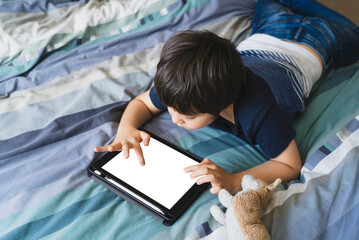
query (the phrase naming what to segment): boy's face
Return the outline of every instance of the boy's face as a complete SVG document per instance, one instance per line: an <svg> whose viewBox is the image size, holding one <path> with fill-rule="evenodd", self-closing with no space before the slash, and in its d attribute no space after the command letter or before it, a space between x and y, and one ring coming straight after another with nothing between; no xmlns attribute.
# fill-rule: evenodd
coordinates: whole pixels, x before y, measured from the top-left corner
<svg viewBox="0 0 359 240"><path fill-rule="evenodd" d="M181 114L175 110L171 107L168 107L168 111L170 114L172 118L172 122L181 127L183 127L187 129L199 129L207 126L213 122L216 118L216 116L209 114L205 113L201 113L191 116L189 116Z"/></svg>

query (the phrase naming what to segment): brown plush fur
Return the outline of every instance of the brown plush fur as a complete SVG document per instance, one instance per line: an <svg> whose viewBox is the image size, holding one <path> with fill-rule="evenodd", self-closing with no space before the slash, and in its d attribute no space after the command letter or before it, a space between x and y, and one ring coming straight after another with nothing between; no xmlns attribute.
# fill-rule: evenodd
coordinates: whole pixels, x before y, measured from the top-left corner
<svg viewBox="0 0 359 240"><path fill-rule="evenodd" d="M261 180L257 180L260 188L256 191L252 190L248 190L244 192L233 197L232 202L233 207L235 215L246 239L260 240L265 239L271 239L268 232L260 218L260 214L263 209L267 206L272 197L271 191L272 191L279 185L281 181L277 179L273 184L269 185Z"/></svg>

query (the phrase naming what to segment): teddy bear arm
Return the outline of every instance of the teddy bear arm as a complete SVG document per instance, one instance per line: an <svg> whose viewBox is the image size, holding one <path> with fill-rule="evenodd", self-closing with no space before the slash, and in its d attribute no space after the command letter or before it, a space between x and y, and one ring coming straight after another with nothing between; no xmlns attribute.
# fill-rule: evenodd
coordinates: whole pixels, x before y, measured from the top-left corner
<svg viewBox="0 0 359 240"><path fill-rule="evenodd" d="M218 195L219 200L223 205L224 206L227 208L232 205L232 201L233 197L226 189L221 189Z"/></svg>
<svg viewBox="0 0 359 240"><path fill-rule="evenodd" d="M225 213L222 210L219 206L215 205L213 205L210 209L210 211L215 220L219 222L220 224L225 225L226 221Z"/></svg>
<svg viewBox="0 0 359 240"><path fill-rule="evenodd" d="M265 240L269 240L271 239L269 234L266 228L262 222L261 221L257 223L256 223L246 226L245 225L242 229L246 238L246 239Z"/></svg>

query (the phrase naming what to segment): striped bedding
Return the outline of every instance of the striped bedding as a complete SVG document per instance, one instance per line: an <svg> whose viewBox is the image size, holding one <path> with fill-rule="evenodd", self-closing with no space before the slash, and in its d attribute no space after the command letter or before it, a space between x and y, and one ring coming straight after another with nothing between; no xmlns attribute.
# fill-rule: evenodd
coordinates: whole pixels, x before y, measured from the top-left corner
<svg viewBox="0 0 359 240"><path fill-rule="evenodd" d="M39 1L27 0L23 1L0 1L0 239L198 239L209 234L218 226L209 213L210 205L219 204L217 196L206 192L190 207L174 226L167 227L90 179L87 175L87 166L102 155L93 152L93 147L109 143L114 138L119 120L128 101L151 87L162 44L175 32L187 29L207 29L227 38L237 44L250 34L251 18L255 4L255 0L193 0L79 1L49 0ZM292 122L298 132L296 138L304 163L300 180L282 184L262 218L273 239L353 239L358 233L358 213L359 193L355 187L358 182L359 110L359 63L345 68L334 70L317 85L308 100L306 111ZM251 146L229 134L209 128L192 131L182 129L172 124L168 113L163 113L148 123L145 127L183 148L201 157L208 157L229 172L244 170L265 161L259 148Z"/></svg>

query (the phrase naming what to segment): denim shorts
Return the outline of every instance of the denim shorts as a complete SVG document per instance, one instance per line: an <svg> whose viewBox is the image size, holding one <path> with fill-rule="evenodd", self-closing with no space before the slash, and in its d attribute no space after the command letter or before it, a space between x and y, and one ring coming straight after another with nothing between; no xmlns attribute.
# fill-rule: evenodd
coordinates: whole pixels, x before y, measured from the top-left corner
<svg viewBox="0 0 359 240"><path fill-rule="evenodd" d="M252 34L257 33L264 33L280 39L299 43L308 46L318 53L323 62L324 68L325 73L332 67L336 68L346 66L353 63L359 59L359 27L341 15L312 0L282 0L281 2L274 0L258 0L253 20Z"/></svg>

